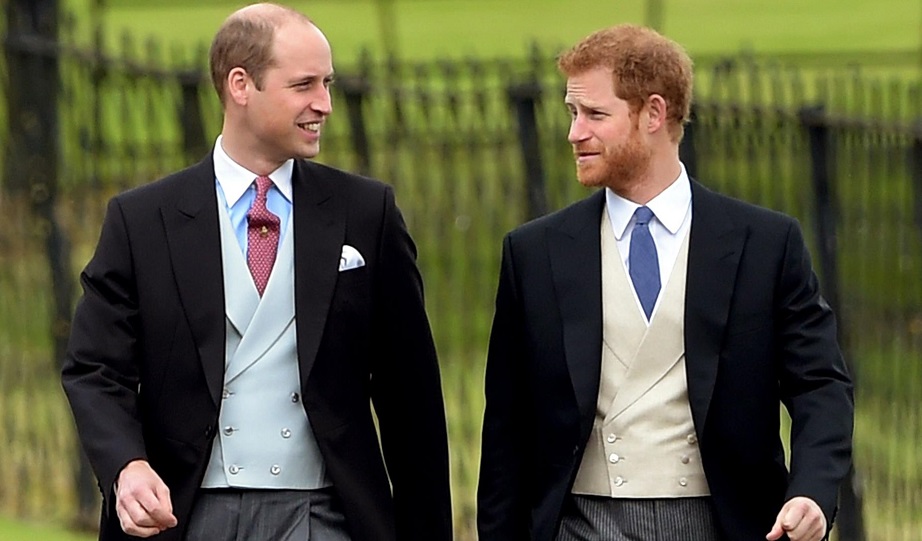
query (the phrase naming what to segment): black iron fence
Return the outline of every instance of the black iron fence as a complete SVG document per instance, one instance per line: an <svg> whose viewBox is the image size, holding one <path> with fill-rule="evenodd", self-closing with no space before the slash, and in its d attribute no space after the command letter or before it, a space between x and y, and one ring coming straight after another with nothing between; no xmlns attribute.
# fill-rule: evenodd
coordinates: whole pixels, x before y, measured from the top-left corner
<svg viewBox="0 0 922 541"><path fill-rule="evenodd" d="M843 494L839 539L910 540L922 529L922 363L922 103L919 77L906 70L890 81L858 68L794 67L761 59L736 58L698 65L695 117L682 144L682 158L695 177L717 190L790 213L803 222L824 290L842 320L841 340L857 380L856 474ZM18 516L93 516L97 489L79 459L70 418L57 382L57 369L76 292L75 277L92 253L107 197L122 189L149 181L203 157L220 129L220 108L202 68L203 52L165 50L157 44L124 42L117 56L75 45L66 17L52 26L41 12L6 12L0 115L8 130L0 134L4 175L0 192L0 340L0 513ZM321 160L375 176L393 184L419 249L429 309L442 362L451 437L454 492L459 538L471 540L482 409L482 375L502 234L522 222L588 194L575 182L572 156L565 136L570 118L562 104L563 86L550 52L535 49L522 60L463 60L409 64L366 57L354 66L337 66L334 115L326 126Z"/></svg>

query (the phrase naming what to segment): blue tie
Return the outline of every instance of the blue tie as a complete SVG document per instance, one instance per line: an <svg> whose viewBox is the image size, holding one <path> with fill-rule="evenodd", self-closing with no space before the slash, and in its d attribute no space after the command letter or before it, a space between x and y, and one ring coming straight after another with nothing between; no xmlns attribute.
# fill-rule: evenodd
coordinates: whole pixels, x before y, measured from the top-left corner
<svg viewBox="0 0 922 541"><path fill-rule="evenodd" d="M649 322L661 286L658 259L656 248L648 227L649 221L653 218L653 213L648 207L639 207L635 212L636 221L633 229L630 243L629 264L629 273L640 302Z"/></svg>

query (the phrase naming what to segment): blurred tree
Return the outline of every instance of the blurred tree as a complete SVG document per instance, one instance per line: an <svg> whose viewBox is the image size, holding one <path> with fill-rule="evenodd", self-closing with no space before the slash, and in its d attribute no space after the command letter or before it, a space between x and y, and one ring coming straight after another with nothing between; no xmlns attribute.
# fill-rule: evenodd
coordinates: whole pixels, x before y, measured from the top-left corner
<svg viewBox="0 0 922 541"><path fill-rule="evenodd" d="M57 106L60 94L59 56L57 52L60 8L58 0L9 0L4 7L7 22L5 50L8 72L17 74L17 84L8 86L7 97L9 141L4 162L5 186L14 191L28 194L40 239L45 248L54 297L50 325L53 359L58 363L63 362L69 330L75 286L70 261L70 244L55 211L58 192L59 142L58 137L59 115ZM86 457L78 447L73 450L78 464L75 481L78 508L76 522L80 527L94 528L97 523L99 495L93 475Z"/></svg>
<svg viewBox="0 0 922 541"><path fill-rule="evenodd" d="M385 57L395 59L399 57L399 45L396 18L395 5L395 0L375 0L375 4L377 9L381 40L383 45L383 52Z"/></svg>
<svg viewBox="0 0 922 541"><path fill-rule="evenodd" d="M664 0L647 0L646 2L645 25L658 31L659 32L663 32L664 20L664 8L665 10Z"/></svg>

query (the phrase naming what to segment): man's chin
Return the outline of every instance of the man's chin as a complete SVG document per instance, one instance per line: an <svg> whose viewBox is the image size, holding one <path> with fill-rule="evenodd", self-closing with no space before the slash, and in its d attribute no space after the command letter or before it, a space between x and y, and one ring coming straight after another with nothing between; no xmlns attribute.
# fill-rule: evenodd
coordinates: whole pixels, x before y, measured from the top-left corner
<svg viewBox="0 0 922 541"><path fill-rule="evenodd" d="M307 147L303 147L299 150L297 158L302 159L313 159L319 154L320 148L319 142L318 144Z"/></svg>
<svg viewBox="0 0 922 541"><path fill-rule="evenodd" d="M595 188L602 187L604 183L601 178L597 175L593 175L582 172L577 171L577 179L580 184L585 187L590 188Z"/></svg>

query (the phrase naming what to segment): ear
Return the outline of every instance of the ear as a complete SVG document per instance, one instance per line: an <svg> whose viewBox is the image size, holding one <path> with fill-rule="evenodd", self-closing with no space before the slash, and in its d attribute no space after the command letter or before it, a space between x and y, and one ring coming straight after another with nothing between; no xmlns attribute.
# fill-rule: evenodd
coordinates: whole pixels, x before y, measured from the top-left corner
<svg viewBox="0 0 922 541"><path fill-rule="evenodd" d="M647 99L645 106L647 114L647 129L648 133L654 133L665 127L667 123L667 104L664 98L658 94L651 94Z"/></svg>
<svg viewBox="0 0 922 541"><path fill-rule="evenodd" d="M249 92L252 81L244 68L240 67L235 67L229 71L225 83L228 102L234 103L243 107L248 102Z"/></svg>

